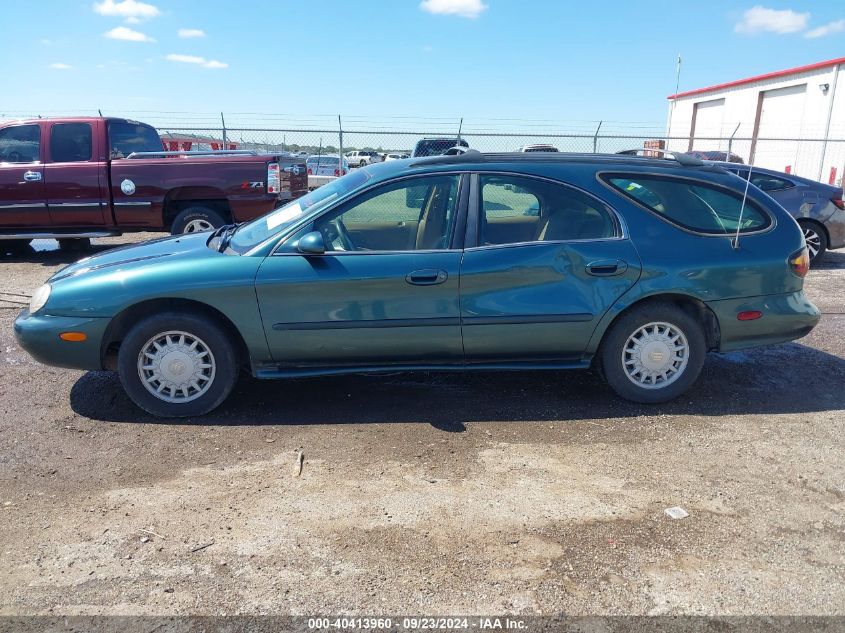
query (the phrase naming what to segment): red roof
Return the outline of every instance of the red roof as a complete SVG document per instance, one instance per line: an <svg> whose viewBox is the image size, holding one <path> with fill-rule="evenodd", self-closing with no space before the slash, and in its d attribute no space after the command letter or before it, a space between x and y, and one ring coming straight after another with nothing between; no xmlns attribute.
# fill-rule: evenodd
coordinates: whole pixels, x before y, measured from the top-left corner
<svg viewBox="0 0 845 633"><path fill-rule="evenodd" d="M756 82L810 71L828 67L835 66L845 63L845 57L841 57L835 59L764 74L698 89L678 93L667 97L667 99L673 99L692 96L712 91L719 90Z"/></svg>

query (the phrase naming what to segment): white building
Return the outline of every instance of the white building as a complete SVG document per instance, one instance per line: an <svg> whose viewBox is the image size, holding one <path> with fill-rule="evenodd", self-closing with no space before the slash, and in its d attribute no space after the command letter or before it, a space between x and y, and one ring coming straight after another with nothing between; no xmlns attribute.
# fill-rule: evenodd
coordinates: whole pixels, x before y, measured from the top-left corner
<svg viewBox="0 0 845 633"><path fill-rule="evenodd" d="M678 150L728 150L740 156L744 162L788 172L826 182L841 183L845 158L845 84L845 76L840 80L840 70L845 64L844 57L809 65L728 82L669 96L669 108L667 128L668 148ZM734 134L733 143L727 140Z"/></svg>

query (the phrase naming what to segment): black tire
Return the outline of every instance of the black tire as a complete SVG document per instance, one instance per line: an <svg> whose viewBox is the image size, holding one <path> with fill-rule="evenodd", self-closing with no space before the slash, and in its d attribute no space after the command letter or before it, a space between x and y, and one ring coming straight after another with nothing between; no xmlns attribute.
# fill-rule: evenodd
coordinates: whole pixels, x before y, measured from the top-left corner
<svg viewBox="0 0 845 633"><path fill-rule="evenodd" d="M0 255L8 255L14 257L26 254L30 251L30 240L0 240Z"/></svg>
<svg viewBox="0 0 845 633"><path fill-rule="evenodd" d="M367 165L366 161L365 160L361 160L359 163L358 168L363 167Z"/></svg>
<svg viewBox="0 0 845 633"><path fill-rule="evenodd" d="M226 219L217 211L211 208L200 205L194 205L181 210L174 219L171 225L171 234L176 235L186 233L200 232L202 230L209 230L218 228L227 223ZM203 225L208 225L209 228L194 228Z"/></svg>
<svg viewBox="0 0 845 633"><path fill-rule="evenodd" d="M165 312L147 318L137 323L129 332L121 343L118 355L118 368L120 380L126 392L135 404L149 413L161 417L190 417L203 415L215 409L228 397L238 378L238 367L237 356L226 332L213 320L205 316L176 312ZM144 349L150 349L148 345L154 338L169 332L182 332L201 340L198 349L207 348L210 353L213 372L209 385L201 395L188 393L193 399L182 402L169 402L153 394L145 385L139 371L139 358ZM167 352L158 365L162 368L172 352ZM176 356L170 362L178 362L181 358ZM151 388L163 382L153 382ZM178 339L173 336L174 342L178 343Z"/></svg>
<svg viewBox="0 0 845 633"><path fill-rule="evenodd" d="M68 239L59 239L58 242L61 250L71 252L80 252L89 250L91 246L91 242L89 238L72 238Z"/></svg>
<svg viewBox="0 0 845 633"><path fill-rule="evenodd" d="M828 247L828 241L825 229L819 224L813 221L804 220L798 222L801 228L810 254L810 262L811 266L820 263Z"/></svg>
<svg viewBox="0 0 845 633"><path fill-rule="evenodd" d="M619 317L604 336L599 352L600 369L609 386L622 398L639 403L651 404L669 401L683 394L696 380L701 372L707 349L705 337L700 323L684 311L670 303L654 302L633 308ZM640 329L654 323L666 323L682 333L687 342L686 364L677 364L681 368L676 377L662 387L645 387L634 383L623 360L623 351L627 346L629 338L637 334ZM658 362L664 350L658 346L653 350ZM631 354L624 354L632 363L636 361Z"/></svg>

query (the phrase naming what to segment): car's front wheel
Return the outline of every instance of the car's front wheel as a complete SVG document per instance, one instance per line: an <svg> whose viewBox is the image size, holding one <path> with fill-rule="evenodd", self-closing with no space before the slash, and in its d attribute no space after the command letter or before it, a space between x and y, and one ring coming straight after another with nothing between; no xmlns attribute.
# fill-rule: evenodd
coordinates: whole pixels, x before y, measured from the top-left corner
<svg viewBox="0 0 845 633"><path fill-rule="evenodd" d="M237 356L225 331L209 318L176 312L165 312L140 321L129 332L119 346L118 367L121 382L126 392L136 405L154 415L162 417L186 417L203 415L213 410L224 401L234 387L238 374Z"/></svg>
<svg viewBox="0 0 845 633"><path fill-rule="evenodd" d="M668 401L681 395L696 381L702 368L707 347L703 331L697 320L676 306L666 303L652 303L637 307L624 314L614 323L603 341L599 354L602 372L612 389L623 398L640 403L659 403Z"/></svg>
<svg viewBox="0 0 845 633"><path fill-rule="evenodd" d="M809 253L811 266L820 262L828 246L827 236L824 229L814 222L810 221L798 222L802 230Z"/></svg>

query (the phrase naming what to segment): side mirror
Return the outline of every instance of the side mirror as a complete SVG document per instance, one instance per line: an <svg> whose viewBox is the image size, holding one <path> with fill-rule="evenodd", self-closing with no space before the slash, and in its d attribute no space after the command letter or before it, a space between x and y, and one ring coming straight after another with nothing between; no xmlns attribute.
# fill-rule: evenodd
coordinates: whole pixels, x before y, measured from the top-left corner
<svg viewBox="0 0 845 633"><path fill-rule="evenodd" d="M297 251L306 255L317 255L324 254L326 251L325 245L322 233L318 231L312 231L300 238L297 244Z"/></svg>

